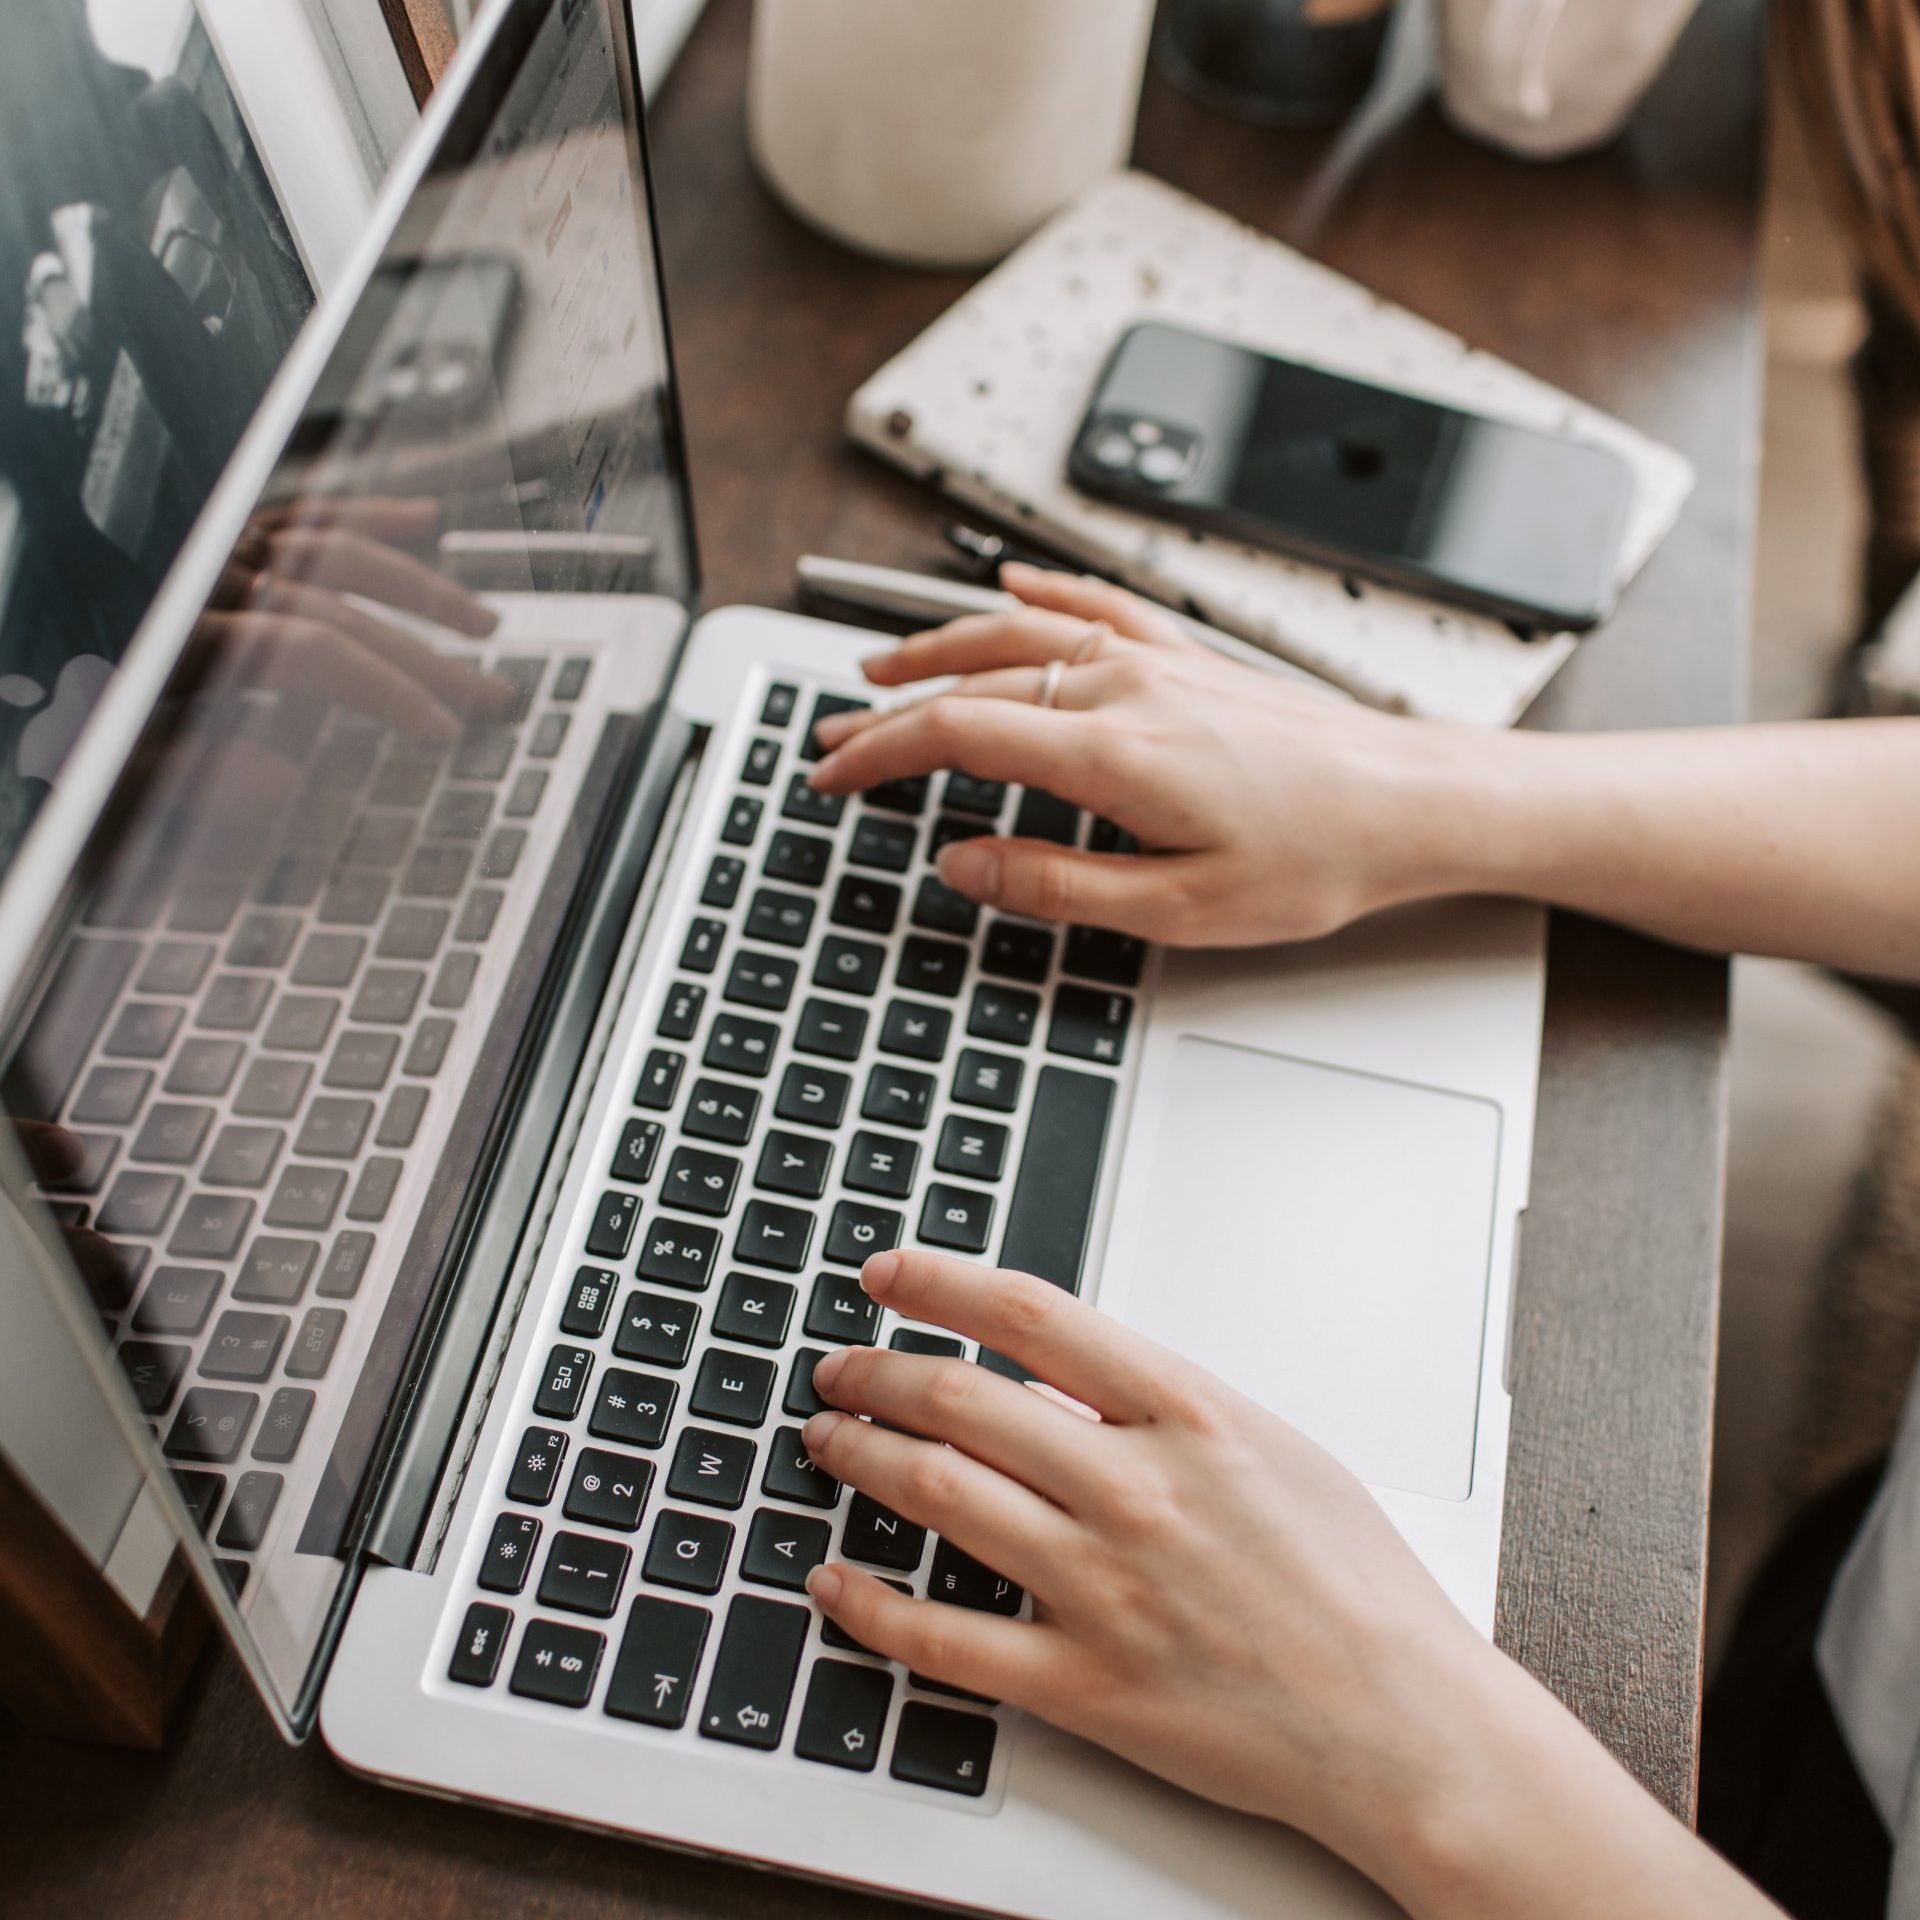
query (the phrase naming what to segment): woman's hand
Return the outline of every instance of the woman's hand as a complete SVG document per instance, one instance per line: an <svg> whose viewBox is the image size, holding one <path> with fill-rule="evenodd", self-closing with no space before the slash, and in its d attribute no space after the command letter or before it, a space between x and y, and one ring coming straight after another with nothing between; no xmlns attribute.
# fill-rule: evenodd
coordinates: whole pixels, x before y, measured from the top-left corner
<svg viewBox="0 0 1920 1920"><path fill-rule="evenodd" d="M1466 886L1455 852L1472 828L1466 797L1475 770L1495 747L1478 731L1391 718L1204 650L1167 614L1119 588L1031 568L1007 567L1002 579L1026 604L1022 611L962 619L867 663L868 678L887 689L954 675L956 684L930 701L822 722L820 743L832 749L813 774L820 790L838 794L944 769L1037 786L1113 822L1140 840L1144 855L1089 853L1035 841L981 839L950 845L940 860L941 877L969 899L1038 917L1102 925L1171 945L1236 946L1315 937L1388 905ZM1052 711L1036 705L1050 662L1067 662Z"/></svg>
<svg viewBox="0 0 1920 1920"><path fill-rule="evenodd" d="M1424 1920L1753 1915L1770 1910L1639 1789L1547 1694L1470 1629L1357 1480L1299 1433L1200 1370L1041 1280L908 1251L870 1259L860 1285L882 1305L1004 1352L1056 1393L1036 1391L977 1364L868 1348L831 1353L817 1365L814 1384L835 1409L806 1423L805 1444L820 1467L1028 1590L1033 1620L902 1596L873 1575L839 1563L814 1570L809 1593L860 1644L932 1679L1024 1708L1206 1798L1298 1827L1345 1857Z"/></svg>

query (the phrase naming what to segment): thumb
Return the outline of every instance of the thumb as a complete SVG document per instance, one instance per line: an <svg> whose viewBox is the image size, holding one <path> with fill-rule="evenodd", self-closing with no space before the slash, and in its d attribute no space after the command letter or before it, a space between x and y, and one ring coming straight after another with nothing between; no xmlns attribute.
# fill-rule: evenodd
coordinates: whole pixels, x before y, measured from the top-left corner
<svg viewBox="0 0 1920 1920"><path fill-rule="evenodd" d="M953 843L943 850L938 863L941 879L955 891L980 904L1039 919L1095 926L1152 940L1165 940L1173 934L1191 855L1151 856L1088 853L1036 840L979 838Z"/></svg>

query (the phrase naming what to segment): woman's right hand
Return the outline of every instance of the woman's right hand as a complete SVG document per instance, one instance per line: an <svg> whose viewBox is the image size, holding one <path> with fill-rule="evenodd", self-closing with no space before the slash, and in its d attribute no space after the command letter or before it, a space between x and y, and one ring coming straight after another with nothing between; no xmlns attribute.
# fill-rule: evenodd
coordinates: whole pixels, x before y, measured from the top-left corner
<svg viewBox="0 0 1920 1920"><path fill-rule="evenodd" d="M1143 853L1093 853L1032 840L983 838L949 845L939 862L943 880L973 901L1040 918L1095 924L1175 946L1244 946L1317 937L1391 904L1471 887L1459 850L1475 845L1468 795L1498 736L1384 715L1204 650L1165 613L1119 588L1031 568L1007 567L1002 582L1026 604L1018 611L959 620L867 663L868 678L887 689L954 677L951 689L912 704L822 722L818 738L830 750L813 775L819 790L839 794L945 769L1037 787L1111 821L1139 839ZM1052 710L1038 704L1050 662L1067 662Z"/></svg>

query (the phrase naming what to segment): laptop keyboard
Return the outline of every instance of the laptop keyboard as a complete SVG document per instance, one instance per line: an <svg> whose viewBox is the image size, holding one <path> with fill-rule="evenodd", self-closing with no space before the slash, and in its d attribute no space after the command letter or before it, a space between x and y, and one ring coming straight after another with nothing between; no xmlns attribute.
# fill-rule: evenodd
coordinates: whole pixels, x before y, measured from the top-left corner
<svg viewBox="0 0 1920 1920"><path fill-rule="evenodd" d="M940 883L931 863L951 840L1003 831L1112 850L1124 837L1049 796L958 775L894 783L848 801L807 786L814 720L862 703L784 681L752 694L759 717L695 878L693 904L666 933L677 964L643 988L657 1003L617 1073L619 1106L606 1119L593 1200L561 1269L516 1445L493 1466L498 1503L482 1532L447 1675L454 1682L642 1727L973 1798L987 1793L997 1732L992 1703L964 1698L870 1656L815 1611L803 1592L809 1570L836 1553L919 1595L1011 1616L1022 1593L951 1545L824 1475L805 1454L800 1424L819 1408L812 1368L834 1346L884 1342L906 1351L963 1355L1016 1375L1012 1363L925 1328L896 1325L856 1284L868 1255L908 1243L1001 1261L1077 1287L1147 953L1137 940L985 914Z"/></svg>
<svg viewBox="0 0 1920 1920"><path fill-rule="evenodd" d="M410 1156L432 1155L462 1091L447 1059L476 1040L492 1009L474 1004L475 982L497 926L519 921L541 878L523 860L533 827L553 806L569 736L594 665L589 657L463 655L518 687L510 713L438 748L317 703L306 731L275 715L272 749L297 765L298 792L246 871L213 885L175 880L156 850L140 848L92 902L26 1043L38 1077L66 1090L53 1104L86 1155L76 1175L42 1188L60 1224L102 1235L109 1258L86 1275L125 1371L237 1593L276 1516L295 1461L330 1449L352 1370L335 1364L358 1314L378 1319L385 1288L410 1227L392 1206Z"/></svg>

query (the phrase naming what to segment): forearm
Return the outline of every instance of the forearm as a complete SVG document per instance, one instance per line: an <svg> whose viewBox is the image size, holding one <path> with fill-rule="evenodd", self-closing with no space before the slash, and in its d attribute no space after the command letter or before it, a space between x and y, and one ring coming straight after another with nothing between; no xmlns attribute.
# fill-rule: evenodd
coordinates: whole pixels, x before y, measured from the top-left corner
<svg viewBox="0 0 1920 1920"><path fill-rule="evenodd" d="M1619 921L1661 938L1704 949L1791 957L1883 977L1920 978L1920 720L1886 720L1661 733L1576 736L1518 733L1488 737L1450 731L1429 736L1415 785L1424 785L1408 892L1515 894Z"/></svg>

